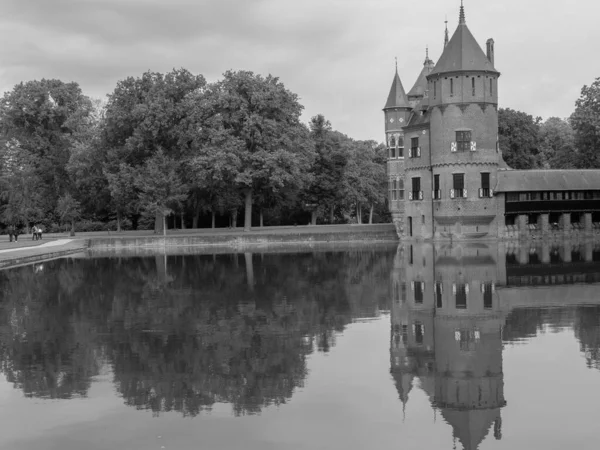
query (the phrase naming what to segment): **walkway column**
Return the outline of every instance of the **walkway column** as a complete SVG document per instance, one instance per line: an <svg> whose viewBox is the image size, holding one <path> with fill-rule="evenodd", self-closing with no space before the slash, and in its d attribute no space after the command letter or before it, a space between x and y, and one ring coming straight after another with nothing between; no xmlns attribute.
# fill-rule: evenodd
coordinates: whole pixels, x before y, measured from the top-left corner
<svg viewBox="0 0 600 450"><path fill-rule="evenodd" d="M524 265L528 264L529 262L529 252L530 248L529 245L520 245L518 251L518 260L519 264Z"/></svg>
<svg viewBox="0 0 600 450"><path fill-rule="evenodd" d="M570 232L571 230L571 214L569 213L562 213L560 217L560 225L561 231L566 232Z"/></svg>
<svg viewBox="0 0 600 450"><path fill-rule="evenodd" d="M593 262L593 253L594 247L592 242L586 242L584 245L584 260L587 262Z"/></svg>
<svg viewBox="0 0 600 450"><path fill-rule="evenodd" d="M538 227L542 235L546 235L549 231L549 214L540 214L538 220Z"/></svg>
<svg viewBox="0 0 600 450"><path fill-rule="evenodd" d="M529 234L528 229L528 216L526 215L518 215L516 220L519 233L520 236L525 236Z"/></svg>
<svg viewBox="0 0 600 450"><path fill-rule="evenodd" d="M591 234L592 232L592 213L584 213L582 217L582 219L584 230L586 234Z"/></svg>
<svg viewBox="0 0 600 450"><path fill-rule="evenodd" d="M572 245L570 241L565 241L561 247L562 257L562 261L566 263L568 263L572 262Z"/></svg>
<svg viewBox="0 0 600 450"><path fill-rule="evenodd" d="M550 263L550 246L548 242L542 242L541 253L541 257L542 263L546 264Z"/></svg>

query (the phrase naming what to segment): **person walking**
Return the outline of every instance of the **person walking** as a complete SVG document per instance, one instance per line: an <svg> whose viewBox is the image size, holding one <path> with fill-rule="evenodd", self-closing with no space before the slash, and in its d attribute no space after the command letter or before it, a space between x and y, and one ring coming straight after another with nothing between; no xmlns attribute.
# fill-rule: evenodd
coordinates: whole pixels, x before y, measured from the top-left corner
<svg viewBox="0 0 600 450"><path fill-rule="evenodd" d="M38 238L38 234L37 227L35 224L32 228L32 240L37 240Z"/></svg>

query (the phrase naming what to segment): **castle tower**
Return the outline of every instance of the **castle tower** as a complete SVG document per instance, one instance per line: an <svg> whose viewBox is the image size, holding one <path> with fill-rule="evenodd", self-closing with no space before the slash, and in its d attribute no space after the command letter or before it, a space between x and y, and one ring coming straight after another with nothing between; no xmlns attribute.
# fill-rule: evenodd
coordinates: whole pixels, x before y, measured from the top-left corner
<svg viewBox="0 0 600 450"><path fill-rule="evenodd" d="M435 64L429 57L429 53L427 48L426 53L426 57L424 62L423 67L416 81L411 90L407 94L410 105L414 108L423 97L425 96L428 86L426 77L431 73L435 66Z"/></svg>
<svg viewBox="0 0 600 450"><path fill-rule="evenodd" d="M433 226L428 237L455 237L460 238L498 236L497 206L492 189L496 182L498 166L501 158L498 149L498 79L500 74L494 67L493 39L488 41L488 56L484 53L467 26L464 8L461 3L458 27L446 46L436 66L427 77L428 82L430 113L430 167L426 170L433 175L431 189Z"/></svg>
<svg viewBox="0 0 600 450"><path fill-rule="evenodd" d="M388 151L388 159L387 168L389 187L389 206L391 214L399 236L404 234L404 226L403 222L404 214L404 136L402 128L406 123L410 114L411 108L409 102L398 73L397 64L396 70L386 104L384 110L386 140Z"/></svg>

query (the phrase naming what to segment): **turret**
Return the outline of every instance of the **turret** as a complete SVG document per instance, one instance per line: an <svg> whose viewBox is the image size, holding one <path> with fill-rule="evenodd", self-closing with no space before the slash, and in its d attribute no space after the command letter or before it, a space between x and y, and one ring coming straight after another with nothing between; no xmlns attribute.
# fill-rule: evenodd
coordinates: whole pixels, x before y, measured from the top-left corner
<svg viewBox="0 0 600 450"><path fill-rule="evenodd" d="M423 68L420 73L415 83L407 95L408 96L408 100L412 107L414 108L421 99L426 96L427 88L427 75L429 75L435 66L435 64L429 57L428 48L426 48L426 56L424 61Z"/></svg>
<svg viewBox="0 0 600 450"><path fill-rule="evenodd" d="M399 76L396 61L396 69L387 101L383 110L385 122L386 142L388 150L388 157L387 170L389 187L388 192L388 202L393 221L396 227L397 231L400 235L404 232L404 225L403 221L404 211L404 135L403 128L408 121L411 111L411 107Z"/></svg>

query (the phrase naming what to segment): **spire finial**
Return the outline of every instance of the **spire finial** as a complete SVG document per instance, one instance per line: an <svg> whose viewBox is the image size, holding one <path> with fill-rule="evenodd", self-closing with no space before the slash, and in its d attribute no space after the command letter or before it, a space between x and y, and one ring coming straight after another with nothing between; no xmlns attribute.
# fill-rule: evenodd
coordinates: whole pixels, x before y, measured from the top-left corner
<svg viewBox="0 0 600 450"><path fill-rule="evenodd" d="M461 4L459 18L459 24L466 24L465 13L463 2L463 0L461 0Z"/></svg>
<svg viewBox="0 0 600 450"><path fill-rule="evenodd" d="M445 31L444 48L445 48L449 41L448 24L447 16L446 15L445 26Z"/></svg>
<svg viewBox="0 0 600 450"><path fill-rule="evenodd" d="M429 57L428 50L428 45L426 45L426 58L428 61Z"/></svg>
<svg viewBox="0 0 600 450"><path fill-rule="evenodd" d="M398 72L398 68L397 57L395 57L395 68L396 72Z"/></svg>

